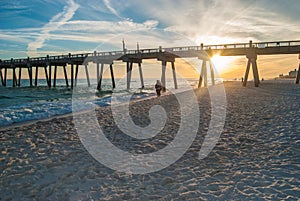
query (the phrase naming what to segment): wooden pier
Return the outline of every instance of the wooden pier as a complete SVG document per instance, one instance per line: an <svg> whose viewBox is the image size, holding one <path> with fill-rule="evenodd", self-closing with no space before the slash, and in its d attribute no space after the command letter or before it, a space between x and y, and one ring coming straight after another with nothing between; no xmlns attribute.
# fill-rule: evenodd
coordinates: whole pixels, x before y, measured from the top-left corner
<svg viewBox="0 0 300 201"><path fill-rule="evenodd" d="M126 50L124 45L122 51L99 52L76 54L70 54L65 55L30 58L3 60L0 61L0 77L2 86L7 86L7 74L8 70L12 70L12 87L21 86L22 70L27 70L30 84L30 86L38 86L38 73L40 69L44 71L46 80L48 87L56 87L57 69L63 68L66 86L72 88L76 86L79 67L84 65L87 81L87 85L90 86L89 71L88 63L95 63L97 70L97 89L101 90L103 71L105 65L109 65L112 83L112 88L116 88L113 68L114 61L119 61L126 62L127 82L127 89L130 88L131 77L133 65L138 65L141 84L141 88L144 88L144 84L142 68L142 60L154 59L161 62L161 82L166 87L166 72L167 64L171 64L172 72L174 83L174 87L177 88L177 83L175 65L176 58L197 58L203 61L202 63L198 86L208 87L208 76L207 64L209 64L209 74L210 72L213 85L215 82L213 65L210 59L213 55L228 56L245 56L248 61L246 67L243 86L246 86L251 65L253 70L254 84L257 88L260 83L257 61L257 56L262 55L295 54L299 54L300 60L300 40L295 41L287 41L265 42L254 43L250 40L249 43L224 44L218 45L208 45L177 47L148 49ZM299 84L300 74L300 63L296 80L296 84ZM70 68L70 80L67 73L67 68ZM54 68L54 72L52 76L52 68Z"/></svg>

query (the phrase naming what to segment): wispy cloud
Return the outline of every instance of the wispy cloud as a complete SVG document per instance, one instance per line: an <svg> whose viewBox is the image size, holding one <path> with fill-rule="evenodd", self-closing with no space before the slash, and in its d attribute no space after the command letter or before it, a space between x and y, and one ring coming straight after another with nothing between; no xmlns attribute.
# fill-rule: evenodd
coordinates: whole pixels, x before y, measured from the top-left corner
<svg viewBox="0 0 300 201"><path fill-rule="evenodd" d="M55 26L52 30L49 22L48 26L40 28L22 28L16 29L0 30L0 35L1 39L4 39L9 41L16 42L28 43L32 46L36 42L44 42L37 46L33 46L37 51L37 48L41 48L47 38L53 41L57 40L76 41L94 42L101 41L107 38L108 35L112 36L115 35L133 32L144 31L149 31L149 34L151 34L150 30L154 29L158 26L158 21L150 20L141 23L137 23L130 21L125 20L113 22L109 21L99 21L77 20L70 21L60 22L59 27ZM35 41L30 43L30 39L34 38L36 39Z"/></svg>
<svg viewBox="0 0 300 201"><path fill-rule="evenodd" d="M260 41L267 40L295 39L299 38L300 31L299 27L300 25L299 20L285 17L288 12L287 8L291 8L299 6L299 2L295 1L284 2L278 1L274 2L269 0L264 1L263 6L261 1L243 1L239 0L223 1L212 0L208 1L195 1L192 3L177 0L171 1L162 1L158 0L146 1L138 1L128 0L132 9L142 15L160 22L166 30L173 31L181 33L197 42L210 43L239 42L247 41L251 39ZM273 9L271 5L275 4L283 9ZM300 17L299 12L296 16ZM292 4L287 7L286 4ZM288 16L295 16L296 14Z"/></svg>
<svg viewBox="0 0 300 201"><path fill-rule="evenodd" d="M109 10L110 12L119 18L123 19L119 14L113 7L110 2L110 0L103 0L103 1L105 5Z"/></svg>
<svg viewBox="0 0 300 201"><path fill-rule="evenodd" d="M37 49L43 47L44 43L49 37L49 33L56 30L69 20L72 18L76 11L79 7L80 6L73 1L75 0L69 0L68 3L69 4L65 6L62 12L56 15L42 28L41 33L33 42L29 43L27 49L28 53L26 53L30 56L31 56L36 53Z"/></svg>
<svg viewBox="0 0 300 201"><path fill-rule="evenodd" d="M142 23L137 23L130 21L124 20L115 22L107 21L96 21L78 20L74 20L72 21L67 22L59 29L62 31L78 31L85 30L85 32L93 32L100 33L105 31L105 33L114 33L128 31L136 29L148 29L157 27L158 21L148 20Z"/></svg>
<svg viewBox="0 0 300 201"><path fill-rule="evenodd" d="M59 49L74 49L71 51L76 51L73 41L77 41L83 45L79 48L85 49L85 42L89 48L93 46L89 43L95 43L95 46L100 43L109 43L118 49L120 41L125 38L128 48L135 48L137 41L143 48L156 47L159 45L165 46L180 45L187 45L191 44L186 40L192 40L194 45L213 43L217 43L246 42L251 39L255 41L295 39L299 39L300 31L300 24L298 20L291 20L295 15L300 17L298 13L287 15L288 9L296 7L279 1L269 5L266 5L274 1L266 0L263 6L259 1L243 1L239 0L223 1L213 0L193 1L189 2L177 0L167 1L162 0L142 1L136 1L130 0L122 1L104 0L100 1L96 0L68 0L66 5L63 11L52 17L50 21L42 27L35 27L4 29L0 30L0 36L2 40L9 41L9 43L18 43L27 44L27 52L30 57L41 51L47 51L55 47ZM273 4L277 5L275 10L270 8ZM297 4L298 0L290 0L295 4ZM76 20L72 19L76 11ZM21 4L17 4L18 8L24 6Z"/></svg>

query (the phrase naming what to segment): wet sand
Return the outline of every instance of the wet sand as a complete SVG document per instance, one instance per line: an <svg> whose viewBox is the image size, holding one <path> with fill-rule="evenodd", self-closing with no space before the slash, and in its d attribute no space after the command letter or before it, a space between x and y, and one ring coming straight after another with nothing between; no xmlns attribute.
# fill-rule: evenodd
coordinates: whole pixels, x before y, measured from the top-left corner
<svg viewBox="0 0 300 201"><path fill-rule="evenodd" d="M245 89L237 82L226 82L227 110L226 122L219 142L210 154L203 160L198 160L198 153L208 128L210 117L210 102L209 95L206 89L196 90L199 103L200 115L200 122L197 136L190 148L177 162L158 172L140 175L116 172L99 163L89 154L81 143L73 123L72 115L21 125L23 126L3 128L0 132L0 200L174 200L299 200L300 194L300 86L289 83L273 83L265 82L258 88L254 88L251 82ZM133 102L130 106L130 113L136 125L145 126L149 124L148 111L151 106L160 104L168 110L168 118L166 126L158 136L149 140L133 140L121 132L115 124L109 107L97 109L97 117L104 130L107 137L117 146L124 150L137 153L149 153L165 147L174 137L178 129L177 120L179 116L178 103L173 95ZM88 114L83 113L83 118L88 118Z"/></svg>

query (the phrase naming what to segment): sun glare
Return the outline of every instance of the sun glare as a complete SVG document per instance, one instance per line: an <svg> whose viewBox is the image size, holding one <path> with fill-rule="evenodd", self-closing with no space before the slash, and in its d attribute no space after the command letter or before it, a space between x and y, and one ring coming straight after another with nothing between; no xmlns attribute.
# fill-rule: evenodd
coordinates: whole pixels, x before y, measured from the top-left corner
<svg viewBox="0 0 300 201"><path fill-rule="evenodd" d="M219 73L225 72L226 70L230 68L230 64L233 60L233 58L229 57L222 56L218 55L214 55L211 59L212 62L216 69Z"/></svg>

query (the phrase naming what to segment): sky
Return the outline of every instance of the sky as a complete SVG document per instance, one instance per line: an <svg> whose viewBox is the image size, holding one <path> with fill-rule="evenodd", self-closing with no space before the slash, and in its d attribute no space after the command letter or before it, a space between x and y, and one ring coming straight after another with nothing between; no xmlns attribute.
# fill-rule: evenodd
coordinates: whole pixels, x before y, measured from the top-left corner
<svg viewBox="0 0 300 201"><path fill-rule="evenodd" d="M136 49L138 42L140 48L156 48L160 46L167 47L205 44L246 43L250 40L254 42L267 41L300 40L300 0L285 1L281 0L189 0L185 1L179 0L81 0L28 0L24 1L10 0L1 0L0 5L0 59L21 58L72 53L118 50L122 50L122 40L124 39L127 49ZM259 56L258 61L259 71L262 77L270 78L282 73L286 74L298 66L298 55ZM216 58L215 65L219 71L220 76L226 78L240 78L244 73L247 61L245 57ZM156 67L148 68L149 72Z"/></svg>

